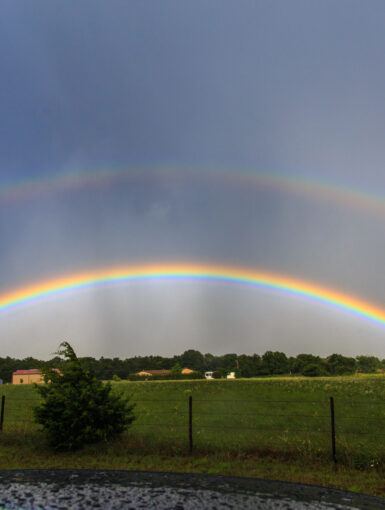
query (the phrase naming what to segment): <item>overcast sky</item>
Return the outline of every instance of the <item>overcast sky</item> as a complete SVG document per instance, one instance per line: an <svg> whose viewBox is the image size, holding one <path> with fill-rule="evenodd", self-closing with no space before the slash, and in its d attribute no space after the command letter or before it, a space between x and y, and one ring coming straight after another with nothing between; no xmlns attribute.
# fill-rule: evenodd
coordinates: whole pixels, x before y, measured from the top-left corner
<svg viewBox="0 0 385 510"><path fill-rule="evenodd" d="M385 301L385 214L281 190L227 182L224 174L261 173L318 181L385 197L385 6L383 1L198 1L80 1L3 0L0 31L0 292L48 278L92 268L143 262L187 261L235 264L285 274L351 293L382 306ZM262 353L269 349L294 354L308 352L323 355L339 352L350 355L375 354L385 359L385 329L332 308L276 292L198 282L151 282L81 291L0 313L0 356L49 358L61 341L68 340L81 355L128 357L147 354L173 355L189 348L216 354L228 352ZM5 200L1 191L24 182L85 173L90 175L102 169L112 172L123 168L128 179L95 187L46 192ZM215 170L216 180L190 179L193 172L208 174ZM158 178L164 168L179 172L180 178ZM128 178L151 169L148 179Z"/></svg>

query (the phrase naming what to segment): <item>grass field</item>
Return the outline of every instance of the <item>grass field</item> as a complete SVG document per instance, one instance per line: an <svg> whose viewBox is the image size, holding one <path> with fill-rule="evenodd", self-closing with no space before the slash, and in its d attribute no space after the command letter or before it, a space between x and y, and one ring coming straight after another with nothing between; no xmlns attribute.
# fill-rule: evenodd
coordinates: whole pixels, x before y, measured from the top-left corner
<svg viewBox="0 0 385 510"><path fill-rule="evenodd" d="M242 380L130 382L113 383L114 391L128 393L135 403L136 422L121 439L101 445L87 447L79 453L50 453L44 442L44 438L32 422L32 407L38 403L38 396L32 386L3 385L2 392L6 397L4 426L1 437L0 468L57 467L98 467L120 469L142 469L211 472L247 476L255 476L328 485L385 496L383 477L385 465L385 377L381 375L314 379L296 378L270 378ZM331 453L330 396L334 396L335 406L337 465L333 463ZM193 401L193 456L188 456L188 401L190 395Z"/></svg>

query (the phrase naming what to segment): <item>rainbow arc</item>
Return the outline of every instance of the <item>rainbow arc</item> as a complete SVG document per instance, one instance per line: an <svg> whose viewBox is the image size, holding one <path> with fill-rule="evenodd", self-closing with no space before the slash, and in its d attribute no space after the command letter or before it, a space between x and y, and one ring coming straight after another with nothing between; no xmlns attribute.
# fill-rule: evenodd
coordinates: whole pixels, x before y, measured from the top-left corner
<svg viewBox="0 0 385 510"><path fill-rule="evenodd" d="M0 295L0 312L41 299L53 297L65 293L107 284L129 284L130 282L150 280L196 280L243 285L274 290L289 294L296 295L343 310L381 325L385 327L385 309L355 296L288 276L275 273L271 273L250 268L188 263L134 265L104 268L97 270L74 274L39 282L8 291Z"/></svg>
<svg viewBox="0 0 385 510"><path fill-rule="evenodd" d="M119 169L115 168L87 170L66 173L9 183L0 183L0 202L5 201L23 200L63 191L68 192L108 187L123 183L130 184L152 182L177 183L186 180L208 185L227 185L231 187L238 186L247 189L254 188L314 199L324 203L332 203L381 215L385 214L385 197L344 186L339 186L332 183L315 181L306 178L259 171L250 172L239 170L230 171L226 170L198 169L192 170L155 167L155 169Z"/></svg>

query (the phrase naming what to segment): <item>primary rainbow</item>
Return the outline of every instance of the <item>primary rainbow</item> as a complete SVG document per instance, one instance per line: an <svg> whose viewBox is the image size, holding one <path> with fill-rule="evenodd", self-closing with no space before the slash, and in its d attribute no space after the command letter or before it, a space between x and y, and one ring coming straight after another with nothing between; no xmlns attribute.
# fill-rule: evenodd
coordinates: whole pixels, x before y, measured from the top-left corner
<svg viewBox="0 0 385 510"><path fill-rule="evenodd" d="M6 292L0 296L0 313L13 307L63 293L105 284L120 283L149 280L196 280L240 284L281 291L290 294L298 295L343 310L381 325L385 327L385 309L354 296L288 276L253 269L216 265L186 263L135 265L119 267L109 267L98 270L75 274L40 282Z"/></svg>

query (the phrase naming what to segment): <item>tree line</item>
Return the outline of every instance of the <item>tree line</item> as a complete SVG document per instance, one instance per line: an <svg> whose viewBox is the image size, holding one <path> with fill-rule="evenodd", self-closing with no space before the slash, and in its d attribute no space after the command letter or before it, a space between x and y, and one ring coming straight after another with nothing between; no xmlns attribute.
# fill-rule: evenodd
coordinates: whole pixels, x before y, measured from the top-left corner
<svg viewBox="0 0 385 510"><path fill-rule="evenodd" d="M300 354L294 357L289 357L285 353L276 351L267 351L262 355L256 354L248 355L231 353L217 356L209 353L205 354L193 349L188 349L181 354L170 357L154 356L139 356L123 359L102 357L98 359L91 357L80 358L82 365L93 370L97 378L102 380L121 379L136 379L135 374L143 370L149 370L166 369L171 370L174 378L180 368L188 368L194 370L202 376L207 371L213 371L217 377L224 377L230 372L235 372L237 377L247 377L292 374L290 375L319 376L353 374L357 372L368 373L374 373L385 369L385 359L381 360L374 356L367 356L347 357L340 354L333 354L325 358L309 354ZM48 361L43 361L30 357L21 360L9 357L0 358L0 378L5 382L12 382L12 372L22 369L34 369L59 368L63 362L61 358L57 356Z"/></svg>

